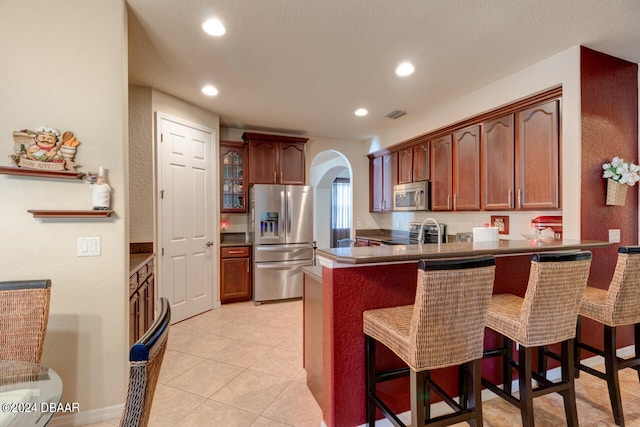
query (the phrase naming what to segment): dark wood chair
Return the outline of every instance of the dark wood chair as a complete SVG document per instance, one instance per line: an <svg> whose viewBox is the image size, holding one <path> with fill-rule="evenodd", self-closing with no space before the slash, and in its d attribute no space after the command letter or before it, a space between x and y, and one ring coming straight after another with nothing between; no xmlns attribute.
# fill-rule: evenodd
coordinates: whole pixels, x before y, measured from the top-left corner
<svg viewBox="0 0 640 427"><path fill-rule="evenodd" d="M366 391L366 421L369 426L375 425L376 407L396 426L405 426L376 393L376 384L403 376L410 375L412 426L444 426L466 421L475 426L482 426L480 366L483 351L484 325L490 297L493 289L495 270L495 259L491 256L467 258L424 260L419 262L417 291L414 305L368 310L363 313L365 341ZM460 366L460 404L432 380L430 371L451 366ZM375 347L377 342L382 343L403 360L407 367L391 371L376 372ZM453 409L453 413L430 418L431 390L435 391Z"/></svg>
<svg viewBox="0 0 640 427"><path fill-rule="evenodd" d="M625 426L618 376L618 371L627 368L632 368L637 371L640 379L640 246L624 246L618 248L618 257L616 267L611 281L607 290L591 287L586 287L578 312L579 316L577 325L575 358L576 362L576 378L581 370L607 381L608 389L615 423L620 426ZM604 343L603 348L597 348L580 341L581 317L587 317L604 325ZM616 356L616 327L625 325L634 325L635 356L626 359L622 359ZM605 358L605 373L580 363L580 349L584 349Z"/></svg>
<svg viewBox="0 0 640 427"><path fill-rule="evenodd" d="M120 421L120 427L143 427L147 426L155 390L162 362L167 344L171 315L170 305L166 298L160 298L157 307L157 316L147 332L131 347L129 356L130 368L128 392L122 417Z"/></svg>
<svg viewBox="0 0 640 427"><path fill-rule="evenodd" d="M40 364L43 346L47 328L50 304L51 280L39 280L11 281L0 282L0 360L12 360L25 361Z"/></svg>
<svg viewBox="0 0 640 427"><path fill-rule="evenodd" d="M591 253L587 251L569 253L542 253L533 255L528 284L524 298L510 294L497 294L492 296L487 317L486 326L503 336L503 347L485 351L485 358L502 356L503 388L483 378L482 383L493 392L520 409L523 427L534 427L533 398L554 392L563 396L567 426L578 426L574 381L574 341L578 307L587 282L591 261ZM545 375L533 371L532 362L532 348L540 348L561 342L561 380L554 382L548 380ZM519 399L512 394L512 368L517 368ZM514 340L519 346L517 362L513 357L513 344ZM537 386L533 388L532 379L537 380ZM539 356L544 358L544 351L540 351Z"/></svg>

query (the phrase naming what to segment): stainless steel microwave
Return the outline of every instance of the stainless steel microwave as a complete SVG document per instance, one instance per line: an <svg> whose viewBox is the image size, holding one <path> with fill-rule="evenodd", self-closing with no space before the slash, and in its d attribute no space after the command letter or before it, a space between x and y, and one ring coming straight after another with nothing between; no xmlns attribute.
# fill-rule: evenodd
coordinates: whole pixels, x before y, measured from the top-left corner
<svg viewBox="0 0 640 427"><path fill-rule="evenodd" d="M407 184L395 185L393 193L393 211L429 211L430 191L430 181L421 181Z"/></svg>

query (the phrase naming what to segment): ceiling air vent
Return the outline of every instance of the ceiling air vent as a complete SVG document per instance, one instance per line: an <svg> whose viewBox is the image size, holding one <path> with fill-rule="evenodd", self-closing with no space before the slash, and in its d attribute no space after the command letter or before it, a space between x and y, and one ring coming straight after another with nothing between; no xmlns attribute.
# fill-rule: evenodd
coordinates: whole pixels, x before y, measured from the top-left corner
<svg viewBox="0 0 640 427"><path fill-rule="evenodd" d="M391 112L387 114L386 113L386 117L392 119L396 119L405 115L407 112L403 110L395 110Z"/></svg>

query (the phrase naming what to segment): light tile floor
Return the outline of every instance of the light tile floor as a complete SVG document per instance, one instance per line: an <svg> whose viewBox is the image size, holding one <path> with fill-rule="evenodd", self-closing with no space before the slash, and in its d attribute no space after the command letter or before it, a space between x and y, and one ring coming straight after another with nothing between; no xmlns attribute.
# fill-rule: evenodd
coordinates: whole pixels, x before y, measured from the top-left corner
<svg viewBox="0 0 640 427"><path fill-rule="evenodd" d="M302 368L302 301L287 301L256 306L249 302L229 304L171 326L169 341L152 408L150 427L178 426L271 427L319 427L322 419L321 410L306 385L305 372ZM614 426L605 382L583 372L576 383L577 401L580 427ZM640 384L636 373L628 369L620 372L623 404L627 426L640 426ZM483 403L484 426L489 427L509 427L521 425L519 411L502 399L496 398ZM561 397L556 394L534 399L536 427L552 427L566 425ZM118 425L118 419L91 425L91 427L110 427Z"/></svg>

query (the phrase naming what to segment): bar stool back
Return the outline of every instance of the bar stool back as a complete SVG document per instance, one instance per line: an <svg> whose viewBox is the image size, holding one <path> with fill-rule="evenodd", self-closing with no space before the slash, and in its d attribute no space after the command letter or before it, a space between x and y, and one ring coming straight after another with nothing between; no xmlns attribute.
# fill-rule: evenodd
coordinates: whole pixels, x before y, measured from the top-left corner
<svg viewBox="0 0 640 427"><path fill-rule="evenodd" d="M640 379L640 246L624 246L618 248L618 257L616 267L611 281L608 290L591 287L586 288L579 309L578 325L576 335L576 378L580 370L606 380L608 387L614 420L617 425L624 426L624 421L618 375L618 370L631 367L637 371ZM580 341L581 317L587 317L600 323L604 324L604 349L594 347ZM624 360L616 357L616 327L624 325L634 325L635 356ZM603 373L580 363L580 349L585 349L605 358L605 372Z"/></svg>
<svg viewBox="0 0 640 427"><path fill-rule="evenodd" d="M483 378L482 383L494 393L520 408L523 426L534 427L533 398L553 392L559 392L564 397L565 411L568 426L577 426L577 416L573 378L573 343L578 307L587 282L591 261L591 253L587 251L568 253L542 253L533 255L528 285L524 299L511 294L498 294L492 296L487 317L486 326L503 336L503 347L496 349L485 351L485 358L499 356L503 356L503 389ZM558 382L552 382L532 371L532 348L548 345L561 342L561 361L562 379ZM519 385L519 399L511 394L512 367L518 369ZM513 360L513 341L519 344L518 361ZM532 383L532 378L538 381L538 386L534 390Z"/></svg>
<svg viewBox="0 0 640 427"><path fill-rule="evenodd" d="M482 425L480 370L480 360L482 356L485 318L493 287L495 271L495 259L491 256L469 258L424 260L419 261L418 283L414 305L368 310L363 313L365 341L366 387L367 394L366 403L367 425L374 426L376 406L396 425L405 426L400 420L376 394L376 383L410 374L412 427L425 425L434 426L443 426L466 421L473 425ZM458 365L466 365L461 370L461 398L459 404L430 379L430 370ZM382 343L402 359L408 367L393 371L375 372L375 342ZM430 419L430 392L432 387L455 412Z"/></svg>

